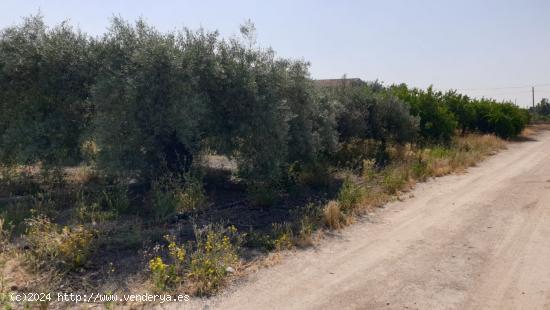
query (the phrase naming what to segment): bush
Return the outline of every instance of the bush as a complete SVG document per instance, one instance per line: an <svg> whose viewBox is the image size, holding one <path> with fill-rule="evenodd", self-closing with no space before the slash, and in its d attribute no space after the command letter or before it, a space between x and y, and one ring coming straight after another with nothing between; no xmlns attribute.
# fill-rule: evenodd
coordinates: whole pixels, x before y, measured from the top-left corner
<svg viewBox="0 0 550 310"><path fill-rule="evenodd" d="M195 229L195 234L197 242L196 249L191 255L191 259L188 276L191 281L193 287L199 295L209 295L215 292L222 284L225 280L228 273L228 267L235 268L239 261L238 252L241 240L234 225L226 229L220 227L208 226L201 230Z"/></svg>
<svg viewBox="0 0 550 310"><path fill-rule="evenodd" d="M203 188L203 184L201 180L195 177L192 177L190 174L185 177L185 183L182 189L177 192L178 203L177 212L189 212L196 211L202 208L206 205L207 199Z"/></svg>
<svg viewBox="0 0 550 310"><path fill-rule="evenodd" d="M149 261L149 266L153 283L156 289L161 292L169 288L173 288L180 283L183 279L185 264L187 258L187 254L185 249L182 245L178 245L174 237L166 234L165 238L168 243L168 251L170 262L166 264L160 256L155 257Z"/></svg>
<svg viewBox="0 0 550 310"><path fill-rule="evenodd" d="M157 222L165 220L176 212L180 204L178 189L175 185L168 180L164 179L153 182L150 194L151 198L151 206L153 210L154 217Z"/></svg>
<svg viewBox="0 0 550 310"><path fill-rule="evenodd" d="M354 183L348 176L344 181L338 193L337 201L338 201L341 211L348 213L352 211L355 207L361 200L362 196L362 188Z"/></svg>
<svg viewBox="0 0 550 310"><path fill-rule="evenodd" d="M30 247L30 261L34 266L39 268L48 267L64 267L73 269L84 266L93 250L93 241L95 237L95 232L80 225L73 228L66 226L61 229L47 218L42 216L38 216L27 220L28 229L25 238Z"/></svg>
<svg viewBox="0 0 550 310"><path fill-rule="evenodd" d="M403 189L409 180L408 171L404 167L398 166L391 166L386 168L383 174L382 186L385 192L389 194L394 194Z"/></svg>
<svg viewBox="0 0 550 310"><path fill-rule="evenodd" d="M294 233L290 224L286 222L282 223L276 223L272 224L273 244L273 248L278 251L287 250L293 248Z"/></svg>
<svg viewBox="0 0 550 310"><path fill-rule="evenodd" d="M318 224L322 223L322 210L312 203L307 203L304 207L300 209L296 215L298 224L297 234L294 238L294 242L297 246L304 247L309 246L313 244L313 240L312 236L314 232L318 227Z"/></svg>

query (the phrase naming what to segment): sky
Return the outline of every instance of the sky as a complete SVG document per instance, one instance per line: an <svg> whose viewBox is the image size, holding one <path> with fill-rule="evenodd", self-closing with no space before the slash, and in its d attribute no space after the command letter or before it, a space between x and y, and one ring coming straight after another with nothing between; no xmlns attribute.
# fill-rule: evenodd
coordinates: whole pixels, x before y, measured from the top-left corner
<svg viewBox="0 0 550 310"><path fill-rule="evenodd" d="M161 30L168 31L187 27L193 29L202 27L208 30L218 30L224 38L238 33L241 24L250 19L256 26L258 44L263 47L272 47L279 56L310 61L311 76L317 79L346 77L381 81L388 84L404 82L412 86L425 88L431 85L440 90L454 89L474 97L487 97L515 102L524 107L531 105L531 87L535 85L535 102L550 95L550 1L544 0L509 1L471 0L396 1L309 0L246 1L242 0L222 1L205 0L199 1L92 0L82 1L42 0L0 0L0 28L16 25L26 16L41 12L47 24L53 26L65 20L94 36L100 35L106 31L113 16L120 16L131 21L141 17Z"/></svg>

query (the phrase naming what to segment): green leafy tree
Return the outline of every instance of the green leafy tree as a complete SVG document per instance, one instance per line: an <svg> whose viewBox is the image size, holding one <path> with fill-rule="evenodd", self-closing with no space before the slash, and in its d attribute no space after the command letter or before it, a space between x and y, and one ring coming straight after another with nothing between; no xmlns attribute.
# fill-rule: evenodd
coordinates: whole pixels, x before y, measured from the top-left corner
<svg viewBox="0 0 550 310"><path fill-rule="evenodd" d="M406 85L403 84L392 87L393 93L401 99L410 105L411 114L419 117L419 126L420 136L427 142L439 142L446 143L450 142L457 124L454 116L443 102L441 93L434 91L431 86L425 91L418 89L408 89Z"/></svg>
<svg viewBox="0 0 550 310"><path fill-rule="evenodd" d="M92 47L93 43L87 36L64 23L50 29L45 26L41 16L32 16L24 19L22 24L4 29L0 35L0 111L0 160L5 163L33 163L40 162L47 165L55 165L78 162L81 158L79 148L82 133L89 123L92 109L87 100L97 72L96 56Z"/></svg>
<svg viewBox="0 0 550 310"><path fill-rule="evenodd" d="M200 33L195 36L189 33L178 36L174 33L162 34L141 20L133 26L116 17L112 23L110 31L102 40L101 54L103 61L93 92L92 101L97 110L92 135L100 147L99 165L108 171L125 174L132 174L150 180L167 173L176 173L188 170L196 153L200 147L200 139L203 133L201 123L206 111L206 98L201 92L194 74L196 63L196 51L208 47L208 42L214 35Z"/></svg>

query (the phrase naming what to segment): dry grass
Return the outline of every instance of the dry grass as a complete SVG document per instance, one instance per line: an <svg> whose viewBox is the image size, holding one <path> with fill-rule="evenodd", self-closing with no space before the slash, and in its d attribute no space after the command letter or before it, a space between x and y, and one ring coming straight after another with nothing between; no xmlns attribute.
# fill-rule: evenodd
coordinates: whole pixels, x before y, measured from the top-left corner
<svg viewBox="0 0 550 310"><path fill-rule="evenodd" d="M409 145L399 147L393 146L388 149L393 163L381 169L376 169L374 162L369 160L363 161L363 168L360 179L347 177L340 194L346 200L339 197L338 201L330 201L324 209L324 221L326 226L331 229L339 229L353 221L354 216L377 207L381 207L393 199L399 199L401 193L409 191L415 186L416 182L422 182L431 177L438 177L457 172L462 172L469 167L474 165L480 161L506 147L505 141L493 135L468 134L464 136L457 137L450 146L434 146L422 149L416 149ZM352 196L354 199L346 199ZM354 184L349 184L353 180Z"/></svg>
<svg viewBox="0 0 550 310"><path fill-rule="evenodd" d="M493 155L500 150L505 148L505 141L493 135L486 135L471 134L460 137L457 137L452 146L448 148L437 147L430 149L423 150L421 154L428 164L428 175L436 177L446 175L455 172L461 172L474 165L488 156Z"/></svg>
<svg viewBox="0 0 550 310"><path fill-rule="evenodd" d="M324 210L324 221L327 226L331 229L339 229L343 227L344 221L344 216L341 210L340 205L337 201L329 201Z"/></svg>

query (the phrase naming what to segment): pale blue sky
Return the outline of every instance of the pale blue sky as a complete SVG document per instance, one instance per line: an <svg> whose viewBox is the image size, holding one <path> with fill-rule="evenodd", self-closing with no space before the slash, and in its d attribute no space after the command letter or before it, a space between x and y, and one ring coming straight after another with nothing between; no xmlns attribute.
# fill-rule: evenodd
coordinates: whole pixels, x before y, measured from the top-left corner
<svg viewBox="0 0 550 310"><path fill-rule="evenodd" d="M535 88L536 102L543 96L550 97L550 1L541 0L523 1L442 0L424 1L345 1L301 1L297 0L261 1L187 1L99 0L95 1L29 0L0 0L0 28L19 23L22 17L41 11L50 26L68 18L84 31L96 36L104 32L114 13L132 21L141 16L161 30L170 30L184 26L195 28L201 26L210 30L218 29L224 37L238 32L239 25L249 18L256 24L259 44L272 47L281 56L304 59L311 62L311 73L314 78L358 77L368 80L380 79L386 83L403 82L414 86L425 87L432 84L439 89L456 88L471 95L516 100L519 105L525 106L531 103L530 85L542 85Z"/></svg>

